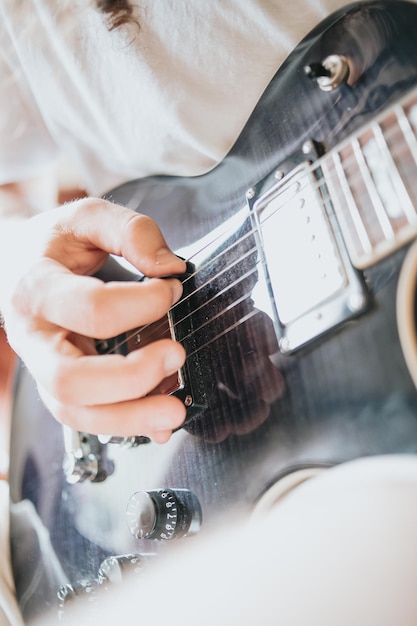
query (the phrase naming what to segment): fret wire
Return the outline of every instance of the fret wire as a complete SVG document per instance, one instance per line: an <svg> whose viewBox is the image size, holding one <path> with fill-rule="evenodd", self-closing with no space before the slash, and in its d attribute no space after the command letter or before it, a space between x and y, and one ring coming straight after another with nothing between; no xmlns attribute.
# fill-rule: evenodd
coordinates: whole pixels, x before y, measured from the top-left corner
<svg viewBox="0 0 417 626"><path fill-rule="evenodd" d="M363 154L359 140L355 137L352 141L353 150L364 182L369 194L370 199L385 239L389 240L394 238L394 231L384 207L380 199L379 194Z"/></svg>
<svg viewBox="0 0 417 626"><path fill-rule="evenodd" d="M372 253L373 248L365 226L361 217L344 170L341 158L339 153L335 151L329 154L333 159L337 176L340 182L342 193L346 202L349 212L361 246L364 253L368 254ZM333 203L339 221L344 221L346 228L345 238L347 239L349 234L349 228L346 220L343 216L343 211L339 212L337 210L337 204ZM335 198L337 195L334 189L333 194ZM331 181L331 177L328 178L327 184ZM325 158L322 165L324 165L327 159Z"/></svg>
<svg viewBox="0 0 417 626"><path fill-rule="evenodd" d="M334 163L336 174L340 182L344 197L357 233L359 241L363 249L363 253L359 255L359 261L362 262L365 255L375 252L367 233L366 227L362 219L355 200L352 193L350 184L345 173L340 153L333 151L324 156L321 161L321 168L325 176L326 183L329 188L329 190L336 200L338 197L330 171L327 159L332 158ZM417 161L417 142L409 121L401 108L398 104L395 108L400 113L396 112L400 127L415 161ZM350 235L349 228L347 221L343 214L343 203L339 201L338 204L332 202L344 233L345 239L350 239L355 247L352 235ZM208 341L206 345L208 345L219 337L225 334L244 321L257 313L253 312L242 318L230 327L224 330L218 335ZM220 312L218 316L235 306L251 294L247 294L227 307L224 311ZM238 243L253 233L253 229L238 240ZM320 168L320 161L312 165L312 170ZM345 141L344 145L354 145L351 139ZM316 184L318 190L322 184L319 180ZM212 245L213 241L202 248L204 249ZM221 239L223 234L221 234L214 240ZM362 153L360 154L362 162L364 161ZM203 326L209 323L212 320L208 320ZM358 154L354 146L354 154ZM219 253L219 259L224 253ZM398 171L398 175L401 180L401 176ZM384 137L383 139L386 146L386 142ZM324 173L327 169L327 175ZM211 263L213 259L208 260ZM356 158L355 163L359 160ZM345 228L343 229L343 221ZM246 278L245 274L242 278Z"/></svg>
<svg viewBox="0 0 417 626"><path fill-rule="evenodd" d="M409 194L402 177L392 156L386 141L382 130L379 124L375 123L372 128L378 147L383 156L383 158L389 167L389 177L399 198L406 217L409 223L415 222L417 218L414 207Z"/></svg>
<svg viewBox="0 0 417 626"><path fill-rule="evenodd" d="M413 158L415 164L417 164L417 139L414 132L407 115L406 114L403 107L400 105L396 105L393 110L398 120L399 126Z"/></svg>

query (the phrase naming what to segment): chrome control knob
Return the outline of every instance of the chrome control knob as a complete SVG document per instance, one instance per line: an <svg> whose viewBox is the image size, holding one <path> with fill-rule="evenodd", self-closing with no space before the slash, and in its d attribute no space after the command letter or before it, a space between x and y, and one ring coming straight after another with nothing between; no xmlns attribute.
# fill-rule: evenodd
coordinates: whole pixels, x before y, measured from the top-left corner
<svg viewBox="0 0 417 626"><path fill-rule="evenodd" d="M146 554L132 554L113 556L107 557L101 564L98 573L98 582L101 584L109 583L116 584L122 583L126 575L130 574L141 575L146 564L156 556L153 552Z"/></svg>
<svg viewBox="0 0 417 626"><path fill-rule="evenodd" d="M186 489L156 489L158 490L136 492L130 499L126 511L128 527L133 536L138 539L149 539L165 541L188 536L196 534L200 528L202 520L202 512L200 504L196 496L190 491Z"/></svg>
<svg viewBox="0 0 417 626"><path fill-rule="evenodd" d="M90 580L81 580L74 583L68 583L61 586L57 592L58 610L58 621L63 622L65 618L65 613L68 606L75 600L84 598L88 600L88 610L88 615L84 615L85 619L85 623L92 624L95 616L94 610L97 605L98 609L101 603L96 601L102 598L104 592L114 585L119 585L123 583L127 575L131 577L132 575L141 576L146 563L156 555L152 553L145 554L130 554L109 556L102 562L98 571L98 577Z"/></svg>

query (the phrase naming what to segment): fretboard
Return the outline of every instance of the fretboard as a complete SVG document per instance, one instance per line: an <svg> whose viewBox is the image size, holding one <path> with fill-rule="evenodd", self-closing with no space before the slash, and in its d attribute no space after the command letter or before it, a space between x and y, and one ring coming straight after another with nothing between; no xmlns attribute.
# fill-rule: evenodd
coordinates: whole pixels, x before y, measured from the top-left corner
<svg viewBox="0 0 417 626"><path fill-rule="evenodd" d="M410 94L373 120L370 124L324 156L320 164L336 215L353 264L360 269L368 267L391 253L417 235L417 89Z"/></svg>

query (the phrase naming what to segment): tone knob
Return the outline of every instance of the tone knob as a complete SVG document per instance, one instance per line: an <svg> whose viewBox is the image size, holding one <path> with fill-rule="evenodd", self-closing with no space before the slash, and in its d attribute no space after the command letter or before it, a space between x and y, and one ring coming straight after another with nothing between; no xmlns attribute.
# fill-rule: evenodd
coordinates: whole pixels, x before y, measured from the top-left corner
<svg viewBox="0 0 417 626"><path fill-rule="evenodd" d="M132 574L141 575L146 563L155 557L154 553L149 554L134 554L111 556L107 557L101 564L98 573L98 582L101 584L109 583L116 584L122 583L127 574L132 575Z"/></svg>
<svg viewBox="0 0 417 626"><path fill-rule="evenodd" d="M200 504L196 496L190 491L186 489L158 489L150 491L140 491L133 494L129 501L126 514L129 530L136 539L151 539L165 541L192 535L199 531L202 520L202 512Z"/></svg>

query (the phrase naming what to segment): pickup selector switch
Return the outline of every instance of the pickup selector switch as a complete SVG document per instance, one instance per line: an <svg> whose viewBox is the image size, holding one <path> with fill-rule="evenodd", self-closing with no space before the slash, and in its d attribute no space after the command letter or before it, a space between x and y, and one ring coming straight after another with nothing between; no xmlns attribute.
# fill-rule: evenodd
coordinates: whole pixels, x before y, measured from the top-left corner
<svg viewBox="0 0 417 626"><path fill-rule="evenodd" d="M201 526L202 518L201 506L196 496L190 491L186 489L156 489L156 490L136 492L130 499L126 511L128 527L133 536L138 539L148 539L164 541L188 536L196 534Z"/></svg>

